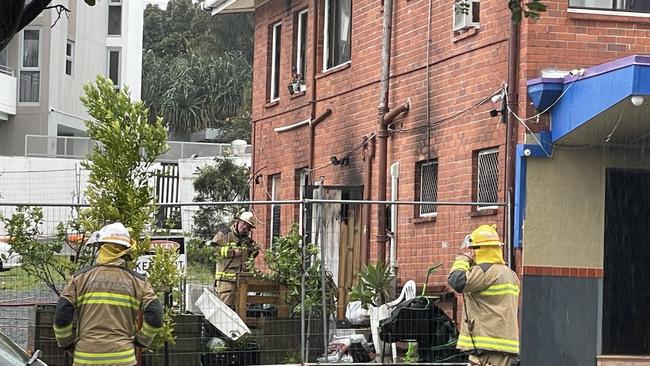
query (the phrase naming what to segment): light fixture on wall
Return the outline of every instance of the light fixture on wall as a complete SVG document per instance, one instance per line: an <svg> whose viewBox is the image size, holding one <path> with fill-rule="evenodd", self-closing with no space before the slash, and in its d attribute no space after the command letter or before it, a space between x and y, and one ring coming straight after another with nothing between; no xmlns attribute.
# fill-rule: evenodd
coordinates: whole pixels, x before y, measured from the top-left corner
<svg viewBox="0 0 650 366"><path fill-rule="evenodd" d="M644 97L640 95L632 95L630 99L632 103L635 107L640 107L644 102Z"/></svg>

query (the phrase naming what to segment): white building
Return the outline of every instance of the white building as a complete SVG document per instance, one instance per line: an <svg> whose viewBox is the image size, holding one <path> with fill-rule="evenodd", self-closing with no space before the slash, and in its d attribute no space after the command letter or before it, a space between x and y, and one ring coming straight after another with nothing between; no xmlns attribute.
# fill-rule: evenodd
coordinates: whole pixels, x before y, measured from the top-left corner
<svg viewBox="0 0 650 366"><path fill-rule="evenodd" d="M133 99L140 99L142 66L143 2L122 0L98 0L95 6L87 6L83 0L59 0L56 4L62 4L70 10L69 16L63 15L57 20L57 11L46 10L14 37L8 47L0 53L0 155L22 156L31 151L47 153L69 151L75 148L74 144L63 146L56 142L68 140L53 139L49 140L33 138L29 135L52 136L86 136L84 121L88 116L79 98L83 93L82 86L86 83L95 80L97 74L105 74L114 81L117 88L127 85Z"/></svg>

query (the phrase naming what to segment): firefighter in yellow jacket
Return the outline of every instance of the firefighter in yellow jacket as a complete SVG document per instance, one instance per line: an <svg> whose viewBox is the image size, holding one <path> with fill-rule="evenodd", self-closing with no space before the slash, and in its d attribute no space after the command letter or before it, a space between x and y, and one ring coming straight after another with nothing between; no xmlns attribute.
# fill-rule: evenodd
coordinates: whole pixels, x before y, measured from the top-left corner
<svg viewBox="0 0 650 366"><path fill-rule="evenodd" d="M251 239L251 229L255 228L255 219L252 212L245 211L239 214L236 220L227 233L219 232L212 238L212 245L217 247L217 259L215 273L215 288L221 300L226 304L230 306L234 306L234 295L233 291L237 273L248 271L248 261L255 259L259 252L258 245Z"/></svg>
<svg viewBox="0 0 650 366"><path fill-rule="evenodd" d="M465 309L457 346L459 349L472 351L469 358L471 364L485 366L509 366L512 358L519 354L518 303L520 284L517 275L505 264L502 253L502 244L494 226L482 225L465 238L466 251L456 257L448 276L448 283L457 292L463 295Z"/></svg>
<svg viewBox="0 0 650 366"><path fill-rule="evenodd" d="M59 347L73 351L74 366L132 366L136 365L135 346L148 347L157 331L162 325L162 307L146 277L126 268L124 257L130 252L132 244L129 233L122 223L117 222L103 227L100 231L93 234L89 240L100 245L96 265L77 272L65 287L57 304L54 325L55 336ZM136 314L140 309L143 313L143 324L140 330L136 331ZM76 311L78 319L76 337L73 331L73 318Z"/></svg>

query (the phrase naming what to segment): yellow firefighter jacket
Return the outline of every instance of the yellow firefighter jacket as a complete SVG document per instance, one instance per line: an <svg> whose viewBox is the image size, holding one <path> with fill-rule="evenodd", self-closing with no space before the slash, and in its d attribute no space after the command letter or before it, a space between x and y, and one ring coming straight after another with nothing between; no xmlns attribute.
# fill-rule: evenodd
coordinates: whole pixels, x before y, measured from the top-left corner
<svg viewBox="0 0 650 366"><path fill-rule="evenodd" d="M483 263L477 265L471 264L469 258L460 254L455 260L448 276L448 283L455 291L464 294L466 310L463 315L463 321L457 347L464 350L487 350L515 354L519 354L519 337L517 311L520 284L516 274L507 266L503 264Z"/></svg>
<svg viewBox="0 0 650 366"><path fill-rule="evenodd" d="M219 232L214 237L212 243L217 246L219 260L216 261L215 278L218 281L234 281L237 272L246 272L247 261L252 258L253 260L258 254L259 250L256 243L250 237L248 233L244 234L238 234L234 224L227 233ZM237 248L232 248L228 246L233 243Z"/></svg>
<svg viewBox="0 0 650 366"><path fill-rule="evenodd" d="M56 338L60 347L66 349L74 349L74 366L102 365L131 366L136 365L134 346L147 347L151 342L162 322L162 307L146 277L127 269L123 258L116 261L91 267L77 273L64 289L57 305L54 329ZM144 321L141 329L136 332L136 313L142 309ZM77 337L72 333L74 311L78 315Z"/></svg>

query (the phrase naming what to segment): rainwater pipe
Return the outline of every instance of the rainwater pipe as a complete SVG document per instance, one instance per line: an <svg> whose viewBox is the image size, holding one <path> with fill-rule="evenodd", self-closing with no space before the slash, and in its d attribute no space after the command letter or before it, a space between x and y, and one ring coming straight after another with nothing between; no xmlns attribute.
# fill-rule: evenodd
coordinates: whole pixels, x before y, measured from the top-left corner
<svg viewBox="0 0 650 366"><path fill-rule="evenodd" d="M390 266L392 274L395 275L398 267L397 252L397 247L398 213L398 205L393 204L391 207L390 249ZM399 173L399 162L395 162L390 166L391 182L391 201L398 201L399 197L398 193Z"/></svg>
<svg viewBox="0 0 650 366"><path fill-rule="evenodd" d="M363 157L365 165L364 185L363 194L363 200L368 201L372 200L371 190L372 184L372 162L375 157L375 140L369 136L364 137L365 142L363 152ZM362 206L362 212L364 223L362 233L361 260L363 265L367 265L369 261L370 235L370 229L371 221L370 212L371 214L370 205L366 204Z"/></svg>
<svg viewBox="0 0 650 366"><path fill-rule="evenodd" d="M393 14L393 0L384 0L383 27L381 63L381 89L378 108L378 131L376 137L377 141L378 163L378 186L377 201L386 201L387 171L387 161L388 155L387 142L389 134L387 126L391 124L396 117L410 109L410 100L389 112L388 101L389 97L390 77L391 46ZM377 263L386 263L386 243L387 239L386 230L386 204L383 203L378 205L377 212L377 231L375 241L377 248Z"/></svg>
<svg viewBox="0 0 650 366"><path fill-rule="evenodd" d="M506 132L506 160L505 183L504 191L506 196L504 201L508 203L506 211L503 221L504 232L506 237L508 262L511 268L515 269L515 261L512 225L514 214L512 206L514 202L515 171L516 155L516 148L518 137L518 123L513 113L508 113ZM519 86L518 71L520 47L520 22L514 22L510 21L510 28L509 50L508 61L508 73L506 102L510 110L514 111L518 111L518 90Z"/></svg>
<svg viewBox="0 0 650 366"><path fill-rule="evenodd" d="M311 108L310 119L314 122L316 119L316 113L317 89L316 85L317 81L316 74L317 76L317 63L318 27L319 9L318 4L320 0L312 0L312 25L311 30L312 34L311 73L311 98L310 102ZM308 168L313 169L315 165L315 124L312 124L309 132L309 143ZM313 177L310 177L310 180L313 181ZM331 114L331 109L329 113Z"/></svg>

